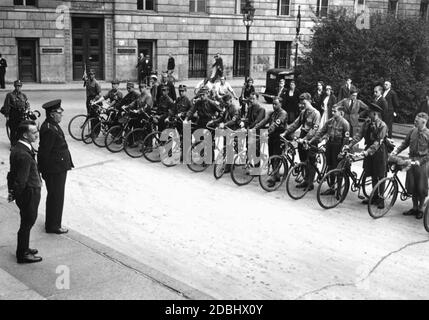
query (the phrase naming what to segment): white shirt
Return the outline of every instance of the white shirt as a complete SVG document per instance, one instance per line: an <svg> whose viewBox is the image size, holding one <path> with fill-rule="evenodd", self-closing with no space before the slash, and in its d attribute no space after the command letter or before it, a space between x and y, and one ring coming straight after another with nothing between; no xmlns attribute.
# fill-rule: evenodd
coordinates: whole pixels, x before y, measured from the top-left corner
<svg viewBox="0 0 429 320"><path fill-rule="evenodd" d="M222 96L228 93L228 92L232 93L234 92L230 84L227 82L223 85L219 82L216 86L216 90L218 94L218 95Z"/></svg>
<svg viewBox="0 0 429 320"><path fill-rule="evenodd" d="M388 90L384 91L383 95L384 99L390 90L389 88Z"/></svg>

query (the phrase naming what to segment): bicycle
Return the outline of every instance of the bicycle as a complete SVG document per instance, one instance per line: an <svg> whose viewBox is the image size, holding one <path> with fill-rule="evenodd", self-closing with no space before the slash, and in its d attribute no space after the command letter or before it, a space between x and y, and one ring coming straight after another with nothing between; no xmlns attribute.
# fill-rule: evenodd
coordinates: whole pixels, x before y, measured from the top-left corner
<svg viewBox="0 0 429 320"><path fill-rule="evenodd" d="M424 227L427 232L429 232L429 200L426 204L423 217L423 221Z"/></svg>
<svg viewBox="0 0 429 320"><path fill-rule="evenodd" d="M351 170L351 163L363 160L363 158L355 156L347 151L344 151L339 154L340 161L336 169L331 170L324 176L317 189L317 200L320 206L325 209L330 209L335 207L344 201L348 193L349 189L353 192L358 191L358 196L360 199L369 198L370 192L370 187L372 187L372 178L366 175L365 170L363 170L359 178L357 178L357 173ZM364 197L360 195L361 190L364 195ZM350 179L352 180L352 184L350 186Z"/></svg>
<svg viewBox="0 0 429 320"><path fill-rule="evenodd" d="M205 140L199 140L192 142L192 143L187 153L189 156L190 163L187 163L187 166L191 171L196 172L201 172L206 170L211 164L211 161L210 163L205 161L206 156L204 150L205 152L204 148L199 151L199 152L194 150ZM206 129L208 129L212 138L212 144L214 141L214 137L213 132L214 132L216 128L212 127L207 124L206 125ZM214 153L214 151L213 147L211 151L212 153L212 158Z"/></svg>
<svg viewBox="0 0 429 320"><path fill-rule="evenodd" d="M85 144L89 144L97 140L97 146L102 147L105 145L101 143L100 144L97 138L105 125L111 118L111 114L107 115L107 111L109 104L104 101L101 103L92 105L92 116L86 120L83 126L81 133L81 139Z"/></svg>
<svg viewBox="0 0 429 320"><path fill-rule="evenodd" d="M296 187L300 184L304 183L308 174L308 165L312 166L316 173L315 178L316 183L320 183L325 175L327 170L325 153L325 145L317 146L307 145L308 150L311 152L315 152L316 164L310 162L308 158L306 161L295 164L289 171L286 178L286 189L287 193L292 199L297 200L303 198L310 190L311 184L302 188Z"/></svg>
<svg viewBox="0 0 429 320"><path fill-rule="evenodd" d="M259 175L259 184L265 191L270 192L277 190L283 184L286 179L290 167L292 167L296 164L295 161L295 156L297 147L292 144L292 142L281 136L280 137L281 140L280 145L282 151L281 155L274 155L270 156L268 160L263 167L263 172L267 173Z"/></svg>
<svg viewBox="0 0 429 320"><path fill-rule="evenodd" d="M215 162L213 168L213 174L216 180L221 179L224 174L228 165L227 162L227 153L228 147L232 146L235 155L238 153L238 142L236 138L232 139L229 139L225 137L219 137L215 143ZM226 125L225 128L229 131L228 133L235 137L234 131ZM223 146L222 148L218 147L222 140ZM227 146L228 141L231 143ZM217 157L216 155L217 152Z"/></svg>
<svg viewBox="0 0 429 320"><path fill-rule="evenodd" d="M406 168L410 165L416 165L415 161L408 162L400 158L393 157L388 159L388 168L393 174L392 176L381 179L374 187L370 195L368 205L368 213L372 218L377 219L382 217L388 213L395 203L399 193L401 201L405 201L413 195L408 193L406 189L398 177L398 173ZM377 200L385 202L383 208L379 207L375 200Z"/></svg>
<svg viewBox="0 0 429 320"><path fill-rule="evenodd" d="M82 131L84 126L88 120L89 119L89 115L85 114L78 114L71 119L68 124L68 131L71 137L76 140L78 141L82 141Z"/></svg>

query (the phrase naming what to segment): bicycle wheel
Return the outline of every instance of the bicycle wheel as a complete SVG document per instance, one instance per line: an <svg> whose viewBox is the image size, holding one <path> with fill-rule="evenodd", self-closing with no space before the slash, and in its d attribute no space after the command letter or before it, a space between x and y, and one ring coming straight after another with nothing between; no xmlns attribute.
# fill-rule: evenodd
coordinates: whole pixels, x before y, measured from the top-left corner
<svg viewBox="0 0 429 320"><path fill-rule="evenodd" d="M161 161L159 148L161 143L160 138L159 140L160 132L158 131L154 131L146 136L143 141L143 146L142 153L145 159L149 161L154 163L159 162Z"/></svg>
<svg viewBox="0 0 429 320"><path fill-rule="evenodd" d="M167 140L168 141L160 141L160 148L162 160L161 161L164 166L168 167L172 167L180 163L181 159L182 151L182 147L180 141L176 141L170 135Z"/></svg>
<svg viewBox="0 0 429 320"><path fill-rule="evenodd" d="M202 142L203 141L195 141L191 146L190 151L188 151L188 154L190 154L190 162L192 162L187 164L187 165L190 170L194 172L201 172L207 169L209 165L209 164L204 161L204 149L200 150L199 152L195 150L194 150L196 146Z"/></svg>
<svg viewBox="0 0 429 320"><path fill-rule="evenodd" d="M68 125L68 131L71 137L77 141L81 141L82 139L82 129L88 118L87 115L81 114L74 116L70 121Z"/></svg>
<svg viewBox="0 0 429 320"><path fill-rule="evenodd" d="M81 142L82 140L85 144L89 144L92 143L92 138L93 126L92 126L96 118L89 118L84 124L81 133Z"/></svg>
<svg viewBox="0 0 429 320"><path fill-rule="evenodd" d="M214 178L219 179L224 175L226 166L226 158L224 154L219 154L215 161L215 163L213 169Z"/></svg>
<svg viewBox="0 0 429 320"><path fill-rule="evenodd" d="M127 155L133 158L139 158L143 156L144 155L143 148L144 144L144 140L146 137L147 130L146 130L142 128L138 128L131 131L125 136L124 141L124 150Z"/></svg>
<svg viewBox="0 0 429 320"><path fill-rule="evenodd" d="M94 126L92 131L91 133L91 137L92 141L96 146L101 147L105 147L105 139L108 129L105 123L104 125L101 121Z"/></svg>
<svg viewBox="0 0 429 320"><path fill-rule="evenodd" d="M233 163L231 167L231 177L234 183L239 186L247 185L248 184L253 180L254 176L250 174L250 169L253 167L247 159L239 154L234 157L234 159Z"/></svg>
<svg viewBox="0 0 429 320"><path fill-rule="evenodd" d="M300 199L305 196L308 191L308 187L302 188L297 188L297 185L303 183L307 174L306 163L301 162L295 165L290 169L286 178L286 190L288 194L291 198L296 200Z"/></svg>
<svg viewBox="0 0 429 320"><path fill-rule="evenodd" d="M317 191L317 200L320 206L325 209L330 209L335 207L345 200L349 187L350 180L345 174L344 170L340 169L335 169L330 171L324 176L319 185Z"/></svg>
<svg viewBox="0 0 429 320"><path fill-rule="evenodd" d="M371 176L366 176L365 173L362 173L363 175L361 183L361 186L363 194L366 198L367 200L370 196L372 191L372 180Z"/></svg>
<svg viewBox="0 0 429 320"><path fill-rule="evenodd" d="M260 185L265 191L270 192L277 190L284 182L287 176L288 172L288 162L284 160L283 156L277 155L272 155L268 160L266 167L267 173L259 175L259 181Z"/></svg>
<svg viewBox="0 0 429 320"><path fill-rule="evenodd" d="M105 145L108 150L113 153L115 153L119 152L123 150L124 132L122 126L118 125L119 126L114 126L108 130L108 131L105 138Z"/></svg>
<svg viewBox="0 0 429 320"><path fill-rule="evenodd" d="M326 168L326 157L324 153L318 153L316 156L316 165L320 173L321 171L321 173L325 172ZM314 177L317 178L317 175Z"/></svg>
<svg viewBox="0 0 429 320"><path fill-rule="evenodd" d="M398 183L394 177L386 177L379 181L375 186L370 195L368 205L368 210L369 214L372 218L377 219L383 217L393 206L397 198L398 192ZM380 208L379 203L382 201L384 205Z"/></svg>
<svg viewBox="0 0 429 320"><path fill-rule="evenodd" d="M429 232L429 201L428 201L425 207L424 213L423 220L424 227L427 232Z"/></svg>

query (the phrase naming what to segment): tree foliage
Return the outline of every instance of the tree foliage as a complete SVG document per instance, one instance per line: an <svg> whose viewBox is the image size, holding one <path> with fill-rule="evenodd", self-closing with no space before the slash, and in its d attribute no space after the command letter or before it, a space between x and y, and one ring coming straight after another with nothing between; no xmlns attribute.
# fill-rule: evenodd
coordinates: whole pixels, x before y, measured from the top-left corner
<svg viewBox="0 0 429 320"><path fill-rule="evenodd" d="M339 88L344 82L347 77L351 77L354 84L360 89L360 99L369 102L373 96L373 88L387 80L392 81L392 86L397 93L400 101L400 112L398 122L411 122L416 109L429 87L429 24L415 17L405 18L395 18L391 16L370 15L370 29L357 29L356 24L356 17L349 16L343 11L332 12L327 18L316 22L312 38L305 45L304 53L299 62L298 71L298 82L299 87L310 92L314 91L316 81L321 80L331 85L337 93Z"/></svg>

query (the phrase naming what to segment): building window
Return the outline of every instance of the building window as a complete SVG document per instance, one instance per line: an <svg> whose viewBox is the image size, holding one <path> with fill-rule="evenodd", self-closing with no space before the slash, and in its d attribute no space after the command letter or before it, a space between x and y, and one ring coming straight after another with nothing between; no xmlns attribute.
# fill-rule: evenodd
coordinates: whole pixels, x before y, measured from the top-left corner
<svg viewBox="0 0 429 320"><path fill-rule="evenodd" d="M289 69L291 67L290 63L291 51L292 42L288 41L278 41L276 42L275 53L275 68L285 68Z"/></svg>
<svg viewBox="0 0 429 320"><path fill-rule="evenodd" d="M206 12L206 0L190 0L190 12Z"/></svg>
<svg viewBox="0 0 429 320"><path fill-rule="evenodd" d="M155 0L137 0L137 9L140 10L155 10Z"/></svg>
<svg viewBox="0 0 429 320"><path fill-rule="evenodd" d="M246 41L234 41L234 48L233 69L233 76L236 77L240 77L245 76L246 70ZM250 51L249 54L251 57L251 41L249 41L249 47Z"/></svg>
<svg viewBox="0 0 429 320"><path fill-rule="evenodd" d="M208 41L204 40L189 40L189 52L188 50L189 55L188 60L189 58L188 69L188 78L205 78L207 75L207 59L208 45Z"/></svg>
<svg viewBox="0 0 429 320"><path fill-rule="evenodd" d="M290 15L290 0L278 0L278 15Z"/></svg>
<svg viewBox="0 0 429 320"><path fill-rule="evenodd" d="M396 16L397 14L398 4L398 0L389 0L388 5L388 13L393 15Z"/></svg>
<svg viewBox="0 0 429 320"><path fill-rule="evenodd" d="M238 14L242 14L243 10L243 9L245 6L245 0L235 0L235 13Z"/></svg>
<svg viewBox="0 0 429 320"><path fill-rule="evenodd" d="M328 9L328 0L317 0L316 15L318 17L327 17Z"/></svg>
<svg viewBox="0 0 429 320"><path fill-rule="evenodd" d="M428 16L428 10L429 0L422 0L420 6L420 17L425 20L427 20Z"/></svg>
<svg viewBox="0 0 429 320"><path fill-rule="evenodd" d="M14 5L19 6L17 5L26 6L37 6L37 0L14 0Z"/></svg>

